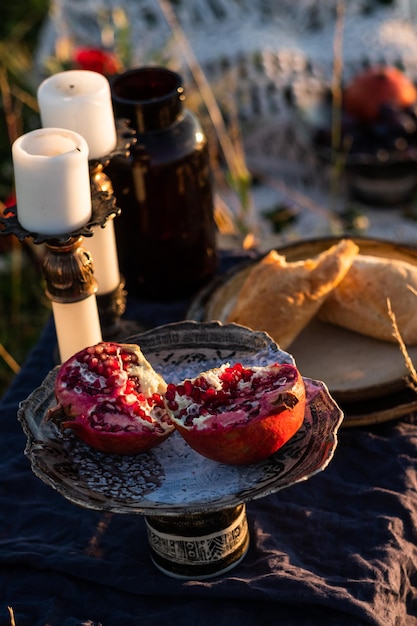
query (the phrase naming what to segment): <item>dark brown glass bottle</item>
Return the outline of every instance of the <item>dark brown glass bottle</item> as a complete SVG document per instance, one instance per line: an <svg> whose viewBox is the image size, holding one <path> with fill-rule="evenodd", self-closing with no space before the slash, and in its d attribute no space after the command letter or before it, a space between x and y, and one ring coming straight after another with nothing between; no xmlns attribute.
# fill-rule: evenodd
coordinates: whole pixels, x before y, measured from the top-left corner
<svg viewBox="0 0 417 626"><path fill-rule="evenodd" d="M191 295L213 277L217 267L216 230L214 219L212 184L209 162L207 140L197 119L185 106L181 76L167 69L158 67L146 67L129 71L114 78L111 85L113 102L116 118L126 118L136 133L137 142L128 159L119 158L113 159L106 170L111 180L121 214L115 221L116 237L121 271L126 279L127 291L160 301Z"/></svg>

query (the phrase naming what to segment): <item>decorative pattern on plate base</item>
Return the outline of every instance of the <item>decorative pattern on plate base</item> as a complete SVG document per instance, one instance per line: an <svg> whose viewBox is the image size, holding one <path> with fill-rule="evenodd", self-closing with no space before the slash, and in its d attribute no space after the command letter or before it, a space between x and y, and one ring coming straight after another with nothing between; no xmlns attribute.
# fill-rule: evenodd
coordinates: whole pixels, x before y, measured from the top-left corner
<svg viewBox="0 0 417 626"><path fill-rule="evenodd" d="M218 575L228 569L235 566L245 555L249 544L249 535L245 505L240 505L231 509L227 509L211 514L194 514L185 516L145 517L149 543L152 558L155 564L166 573L174 577L189 578L206 578Z"/></svg>

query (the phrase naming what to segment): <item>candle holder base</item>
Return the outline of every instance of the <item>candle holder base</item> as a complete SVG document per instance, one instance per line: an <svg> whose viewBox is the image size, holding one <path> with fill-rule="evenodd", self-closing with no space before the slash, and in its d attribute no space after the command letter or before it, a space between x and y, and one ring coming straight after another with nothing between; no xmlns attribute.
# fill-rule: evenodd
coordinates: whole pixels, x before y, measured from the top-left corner
<svg viewBox="0 0 417 626"><path fill-rule="evenodd" d="M104 191L94 190L92 204L93 210L91 220L82 227L73 232L60 235L46 235L29 231L22 227L18 220L17 206L9 207L4 211L4 217L0 218L0 235L6 236L13 235L21 242L30 237L35 245L45 245L45 251L42 268L46 284L46 295L53 302L69 303L81 300L97 292L97 283L94 277L93 262L88 252L81 247L84 238L93 237L93 228L97 226L104 227L109 219L116 217L120 212L115 203L115 199L111 194ZM126 293L124 289L124 281L121 281L117 288L99 303L104 307L102 312L97 300L97 304L103 335L116 332L118 323L117 316L123 314L126 300Z"/></svg>
<svg viewBox="0 0 417 626"><path fill-rule="evenodd" d="M212 512L196 513L185 515L153 516L145 516L151 557L156 567L166 575L179 579L206 579L221 575L236 566L246 555L249 545L249 535L245 505L241 504L235 507Z"/></svg>

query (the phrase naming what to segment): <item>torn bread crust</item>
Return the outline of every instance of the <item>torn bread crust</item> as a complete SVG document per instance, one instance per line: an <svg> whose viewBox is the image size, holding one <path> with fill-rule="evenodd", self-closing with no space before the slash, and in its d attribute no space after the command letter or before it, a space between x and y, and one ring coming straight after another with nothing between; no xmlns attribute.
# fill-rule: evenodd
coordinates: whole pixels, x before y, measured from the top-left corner
<svg viewBox="0 0 417 626"><path fill-rule="evenodd" d="M356 257L344 279L329 295L320 310L318 316L321 320L380 340L396 343L387 303L388 298L395 316L398 328L405 343L409 345L417 345L417 297L414 293L417 289L417 267L405 261L377 257L360 254Z"/></svg>
<svg viewBox="0 0 417 626"><path fill-rule="evenodd" d="M253 267L246 279L238 295L236 303L226 320L266 332L285 350L316 314L329 294L346 275L359 251L358 247L352 240L344 239L313 258L288 263L285 258L276 251L272 251Z"/></svg>

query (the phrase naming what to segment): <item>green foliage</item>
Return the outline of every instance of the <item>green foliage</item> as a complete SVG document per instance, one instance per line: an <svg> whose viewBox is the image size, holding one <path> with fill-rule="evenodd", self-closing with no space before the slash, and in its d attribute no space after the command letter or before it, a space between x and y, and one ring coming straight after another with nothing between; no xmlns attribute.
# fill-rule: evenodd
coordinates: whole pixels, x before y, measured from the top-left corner
<svg viewBox="0 0 417 626"><path fill-rule="evenodd" d="M40 29L49 9L50 0L13 0L13 2L3 3L2 10L2 19L0 22L0 39L3 40L11 37L16 37L25 32L25 42L32 50L36 45Z"/></svg>
<svg viewBox="0 0 417 626"><path fill-rule="evenodd" d="M21 134L38 126L39 121L31 76L33 52L36 46L43 21L48 13L49 0L17 0L7 4L2 12L2 19L0 23L0 172L0 199L4 200L10 192L13 181L10 147L15 138Z"/></svg>
<svg viewBox="0 0 417 626"><path fill-rule="evenodd" d="M14 0L2 6L2 19L0 23L0 215L2 208L2 203L13 193L13 171L11 157L11 144L20 135L39 126L39 121L32 81L32 60L42 24L49 10L49 0ZM20 365L37 339L40 331L50 313L43 291L42 280L38 262L29 248L7 238L0 237L0 398L8 387Z"/></svg>

